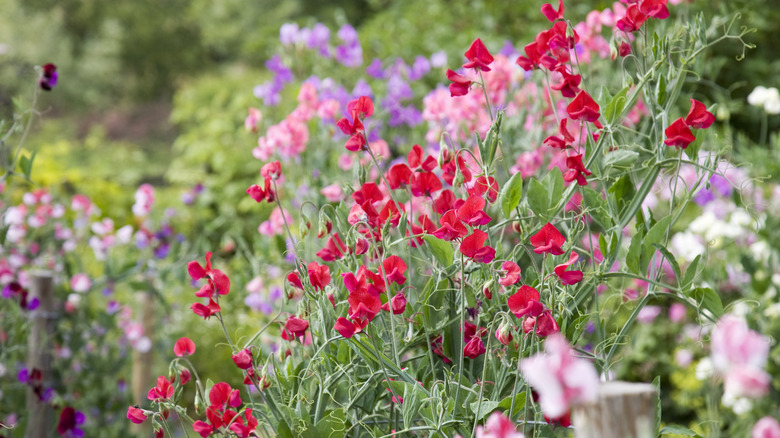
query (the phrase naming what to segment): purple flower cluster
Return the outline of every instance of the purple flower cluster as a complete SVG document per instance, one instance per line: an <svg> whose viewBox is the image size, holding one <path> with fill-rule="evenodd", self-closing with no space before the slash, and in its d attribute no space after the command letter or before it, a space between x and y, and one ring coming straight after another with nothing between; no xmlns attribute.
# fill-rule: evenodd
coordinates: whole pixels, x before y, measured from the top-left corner
<svg viewBox="0 0 780 438"><path fill-rule="evenodd" d="M330 39L330 29L325 25L321 23L316 24L311 28L300 28L296 23L285 23L280 29L280 41L283 46L294 46L299 45L311 50L317 50L323 57L330 57L332 53L329 43Z"/></svg>
<svg viewBox="0 0 780 438"><path fill-rule="evenodd" d="M272 58L266 61L265 65L274 75L273 79L257 86L254 89L254 95L258 98L263 99L265 106L275 106L279 104L281 100L281 92L287 83L292 82L294 78L292 72L282 61L278 55L274 55Z"/></svg>
<svg viewBox="0 0 780 438"><path fill-rule="evenodd" d="M337 34L338 37L343 43L335 48L335 55L337 60L345 66L353 68L362 65L363 61L362 47L359 40L357 32L353 27L348 24L344 24L339 30Z"/></svg>

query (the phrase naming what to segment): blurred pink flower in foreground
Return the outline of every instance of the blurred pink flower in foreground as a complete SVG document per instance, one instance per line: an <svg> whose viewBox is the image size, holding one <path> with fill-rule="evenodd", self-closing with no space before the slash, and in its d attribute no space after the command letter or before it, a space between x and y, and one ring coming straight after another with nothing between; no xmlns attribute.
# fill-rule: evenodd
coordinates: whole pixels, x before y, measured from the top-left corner
<svg viewBox="0 0 780 438"><path fill-rule="evenodd" d="M500 412L496 411L489 417L484 426L477 426L475 433L475 438L524 438L524 435L516 430L515 425L512 421ZM463 438L459 435L455 436L459 438Z"/></svg>
<svg viewBox="0 0 780 438"><path fill-rule="evenodd" d="M753 438L780 438L780 423L775 419L771 417L767 416L760 419L755 425L752 431L751 436Z"/></svg>
<svg viewBox="0 0 780 438"><path fill-rule="evenodd" d="M714 368L724 379L724 399L733 399L739 397L757 398L765 395L768 391L771 378L764 370L768 356L770 343L767 338L760 334L749 329L745 320L734 315L727 314L722 317L712 331L711 338L711 355Z"/></svg>
<svg viewBox="0 0 780 438"><path fill-rule="evenodd" d="M573 404L590 401L596 398L599 381L595 368L589 361L575 357L572 349L565 338L559 334L554 334L547 338L545 345L545 354L538 354L521 361L521 371L531 386L538 392L541 409L546 416L552 419L557 419L567 414Z"/></svg>

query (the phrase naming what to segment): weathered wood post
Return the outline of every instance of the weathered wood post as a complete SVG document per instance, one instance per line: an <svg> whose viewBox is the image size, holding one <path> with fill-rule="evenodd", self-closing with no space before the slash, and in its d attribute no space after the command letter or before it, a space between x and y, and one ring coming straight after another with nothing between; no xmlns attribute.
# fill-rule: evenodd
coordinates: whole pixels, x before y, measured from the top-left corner
<svg viewBox="0 0 780 438"><path fill-rule="evenodd" d="M134 402L140 405L147 403L147 392L155 383L155 379L152 374L153 354L153 348L149 348L147 352L140 352L136 350L133 353L132 376L132 392ZM139 292L138 299L141 303L142 308L140 317L144 334L153 344L153 334L155 330L156 319L155 314L154 297L148 292ZM150 421L140 425L133 425L133 430L137 436L147 436L150 430Z"/></svg>
<svg viewBox="0 0 780 438"><path fill-rule="evenodd" d="M53 274L49 271L33 271L30 276L31 282L30 289L31 297L39 299L39 307L30 314L32 321L28 342L28 354L27 367L31 374L35 368L41 371L43 389L51 386L52 339L54 334L54 322L55 314L53 288ZM54 430L55 420L54 411L49 404L40 400L39 395L35 393L34 389L30 386L27 391L27 412L29 417L25 434L25 438L46 438Z"/></svg>
<svg viewBox="0 0 780 438"><path fill-rule="evenodd" d="M602 383L599 387L598 395L595 401L580 405L574 408L572 421L575 429L575 438L654 438L656 434L656 408L657 392L655 387L650 384L615 381Z"/></svg>

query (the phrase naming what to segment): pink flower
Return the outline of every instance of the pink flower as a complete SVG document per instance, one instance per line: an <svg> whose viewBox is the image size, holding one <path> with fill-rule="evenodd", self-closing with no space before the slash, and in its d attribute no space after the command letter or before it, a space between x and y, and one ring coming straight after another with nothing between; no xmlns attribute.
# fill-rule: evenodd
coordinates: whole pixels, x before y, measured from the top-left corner
<svg viewBox="0 0 780 438"><path fill-rule="evenodd" d="M539 402L545 416L554 419L559 418L568 413L572 405L593 400L597 396L598 382L598 376L594 367L589 361L575 357L573 351L564 337L558 334L547 337L545 344L545 354L538 354L526 359L522 360L520 365L522 373L529 383L539 393Z"/></svg>
<svg viewBox="0 0 780 438"><path fill-rule="evenodd" d="M182 337L175 342L174 349L174 354L178 357L188 356L193 354L196 348L195 344L190 338L186 337Z"/></svg>
<svg viewBox="0 0 780 438"><path fill-rule="evenodd" d="M755 425L753 429L751 434L751 438L780 438L780 423L775 419L771 417L767 416L760 419Z"/></svg>
<svg viewBox="0 0 780 438"><path fill-rule="evenodd" d="M771 379L769 375L764 371L769 351L769 341L762 335L749 329L746 322L742 318L728 314L721 318L711 333L711 355L714 368L724 379L725 398L740 397L757 398L767 393Z"/></svg>
<svg viewBox="0 0 780 438"><path fill-rule="evenodd" d="M341 186L337 182L321 189L321 194L325 197L328 202L340 202L343 198L343 194Z"/></svg>
<svg viewBox="0 0 780 438"><path fill-rule="evenodd" d="M133 406L129 406L127 413L127 419L131 420L134 424L140 424L145 421L147 417L143 410L139 408Z"/></svg>
<svg viewBox="0 0 780 438"><path fill-rule="evenodd" d="M135 193L135 203L131 209L136 217L144 217L149 214L154 203L154 187L149 184L142 184Z"/></svg>
<svg viewBox="0 0 780 438"><path fill-rule="evenodd" d="M262 115L259 109L249 107L248 111L248 115L245 119L245 129L249 132L257 133L258 129L258 124L262 119Z"/></svg>
<svg viewBox="0 0 780 438"><path fill-rule="evenodd" d="M74 292L83 293L87 292L91 286L91 281L88 275L84 273L79 273L71 277L70 284L71 288Z"/></svg>
<svg viewBox="0 0 780 438"><path fill-rule="evenodd" d="M248 369L252 367L253 361L251 350L249 348L245 348L232 356L232 359L238 368L244 370Z"/></svg>
<svg viewBox="0 0 780 438"><path fill-rule="evenodd" d="M525 438L522 433L517 431L514 422L505 416L500 412L496 410L488 419L485 423L485 426L477 426L475 434L476 438Z"/></svg>
<svg viewBox="0 0 780 438"><path fill-rule="evenodd" d="M464 351L463 352L464 356L473 359L478 357L486 352L486 350L483 342L479 336L473 336L464 347Z"/></svg>

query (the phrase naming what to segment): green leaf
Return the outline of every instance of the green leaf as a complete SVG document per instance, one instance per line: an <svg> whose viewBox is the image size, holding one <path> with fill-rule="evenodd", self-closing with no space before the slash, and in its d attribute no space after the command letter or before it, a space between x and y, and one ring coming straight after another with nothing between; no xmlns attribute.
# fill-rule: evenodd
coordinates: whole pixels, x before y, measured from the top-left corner
<svg viewBox="0 0 780 438"><path fill-rule="evenodd" d="M670 264L675 274L675 278L678 282L678 285L681 278L681 272L680 267L676 259L673 254L671 254L667 248L657 243L652 244L657 250L661 252Z"/></svg>
<svg viewBox="0 0 780 438"><path fill-rule="evenodd" d="M608 207L606 201L600 194L590 187L584 186L580 188L583 196L583 201L591 217L605 230L610 228L614 225L608 211ZM603 251L601 252L606 255Z"/></svg>
<svg viewBox="0 0 780 438"><path fill-rule="evenodd" d="M443 267L447 267L453 264L453 257L454 251L450 243L430 235L425 235L423 237L432 253L437 260Z"/></svg>
<svg viewBox="0 0 780 438"><path fill-rule="evenodd" d="M628 175L625 175L617 180L608 190L608 194L612 196L618 209L617 213L621 213L624 209L630 205L636 193L636 190Z"/></svg>
<svg viewBox="0 0 780 438"><path fill-rule="evenodd" d="M21 156L19 162L19 166L22 172L28 180L31 176L33 162L37 152L33 152L29 158L26 156Z"/></svg>
<svg viewBox="0 0 780 438"><path fill-rule="evenodd" d="M707 288L695 288L689 295L695 300L700 308L704 308L712 312L715 317L718 318L724 313L723 305L720 297L713 289Z"/></svg>
<svg viewBox="0 0 780 438"><path fill-rule="evenodd" d="M521 173L517 171L502 188L499 195L499 202L505 218L510 219L514 209L517 207L522 196L523 181Z"/></svg>
<svg viewBox="0 0 780 438"><path fill-rule="evenodd" d="M528 204L532 211L538 216L543 216L547 214L550 206L549 199L550 201L550 195L546 187L541 182L534 178L531 179L527 193Z"/></svg>
<svg viewBox="0 0 780 438"><path fill-rule="evenodd" d="M701 260L701 255L697 255L687 268L684 276L680 285L682 290L686 290L693 282L697 274L698 266Z"/></svg>
<svg viewBox="0 0 780 438"><path fill-rule="evenodd" d="M632 238L630 243L628 252L626 256L626 265L634 274L641 275L645 275L640 268L640 259L642 244L642 237L640 233L636 233Z"/></svg>
<svg viewBox="0 0 780 438"><path fill-rule="evenodd" d="M662 418L661 388L661 376L656 376L653 380L652 385L654 386L656 393L655 419L655 425L654 430L657 431L661 424Z"/></svg>
<svg viewBox="0 0 780 438"><path fill-rule="evenodd" d="M647 270L655 250L654 244L658 243L660 244L665 238L667 230L673 218L670 214L656 222L645 235L642 247L643 247L640 259L640 269L643 276Z"/></svg>
<svg viewBox="0 0 780 438"><path fill-rule="evenodd" d="M549 193L549 201L548 205L552 207L563 201L563 194L565 189L565 185L562 172L558 167L554 167L543 179L547 182L546 186L550 188Z"/></svg>
<svg viewBox="0 0 780 438"><path fill-rule="evenodd" d="M696 432L688 428L683 427L678 425L671 425L663 427L660 431L660 435L681 435L691 437L701 437Z"/></svg>
<svg viewBox="0 0 780 438"><path fill-rule="evenodd" d="M690 159L695 161L698 160L698 156L703 140L704 136L704 132L701 132L695 139L695 140L686 147L683 151Z"/></svg>
<svg viewBox="0 0 780 438"><path fill-rule="evenodd" d="M606 154L603 159L603 165L606 167L611 167L616 169L627 170L633 168L636 163L639 156L639 153L630 150L622 149L616 149L618 150L611 151Z"/></svg>
<svg viewBox="0 0 780 438"><path fill-rule="evenodd" d="M627 93L629 89L628 87L625 87L613 97L609 101L604 110L604 116L607 123L611 125L615 123L617 119L622 112L624 108L627 101Z"/></svg>
<svg viewBox="0 0 780 438"><path fill-rule="evenodd" d="M496 409L499 408L500 403L495 401L484 400L480 403L476 402L471 403L470 407L472 411L476 416L478 420L481 420ZM477 412L478 404L479 406L479 412Z"/></svg>
<svg viewBox="0 0 780 438"><path fill-rule="evenodd" d="M343 438L346 431L346 415L342 409L337 409L329 412L321 419L316 423L315 428L321 437L326 438Z"/></svg>
<svg viewBox="0 0 780 438"><path fill-rule="evenodd" d="M656 84L655 93L656 99L660 107L664 105L668 96L667 89L667 83L665 75L660 75L657 83Z"/></svg>
<svg viewBox="0 0 780 438"><path fill-rule="evenodd" d="M514 400L515 400L513 412L509 413L508 416L513 417L517 415L525 407L526 401L526 392L524 391L515 395ZM498 405L498 408L509 410L511 407L512 401L512 397L508 396L501 401Z"/></svg>

